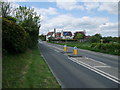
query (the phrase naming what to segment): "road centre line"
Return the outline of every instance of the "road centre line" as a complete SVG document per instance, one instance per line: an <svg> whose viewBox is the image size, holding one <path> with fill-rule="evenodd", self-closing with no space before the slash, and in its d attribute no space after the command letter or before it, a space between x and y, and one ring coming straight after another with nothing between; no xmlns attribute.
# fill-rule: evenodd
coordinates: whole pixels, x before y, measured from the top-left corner
<svg viewBox="0 0 120 90"><path fill-rule="evenodd" d="M120 82L120 79L119 79L116 77L102 71L89 65L77 60L77 59L72 58L68 57L68 59L72 60L72 61L77 63L91 70L92 71L93 71L111 80L119 84L120 84L119 80Z"/></svg>

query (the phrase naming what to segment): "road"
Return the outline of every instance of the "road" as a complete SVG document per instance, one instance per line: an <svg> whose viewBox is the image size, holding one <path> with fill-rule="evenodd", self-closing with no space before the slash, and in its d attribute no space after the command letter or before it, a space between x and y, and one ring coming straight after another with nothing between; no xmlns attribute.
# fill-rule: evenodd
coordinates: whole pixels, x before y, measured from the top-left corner
<svg viewBox="0 0 120 90"><path fill-rule="evenodd" d="M85 50L80 50L79 48L79 54L83 56L82 58L72 58L68 57L67 53L65 54L61 53L63 46L59 45L51 44L44 42L39 41L39 47L41 51L41 53L47 64L59 83L62 87L63 88L118 88L118 81L117 83L118 77L118 60L116 56L113 56L105 54L97 53ZM72 48L70 47L69 46L68 51L72 51ZM110 60L113 59L115 60ZM92 56L92 60L91 58Z"/></svg>

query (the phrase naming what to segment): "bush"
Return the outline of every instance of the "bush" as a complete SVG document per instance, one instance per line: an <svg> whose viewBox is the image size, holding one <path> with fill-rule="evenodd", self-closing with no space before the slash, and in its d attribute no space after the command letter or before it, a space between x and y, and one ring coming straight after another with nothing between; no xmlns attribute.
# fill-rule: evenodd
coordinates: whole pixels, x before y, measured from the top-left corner
<svg viewBox="0 0 120 90"><path fill-rule="evenodd" d="M22 27L11 21L4 18L2 18L2 40L3 38L2 43L3 49L4 49L8 52L19 53L20 52L24 52L27 47L26 43L27 39L26 41L27 38L26 37L27 35L25 31Z"/></svg>
<svg viewBox="0 0 120 90"><path fill-rule="evenodd" d="M89 38L90 42L95 43L100 42L100 38L96 36L93 36Z"/></svg>
<svg viewBox="0 0 120 90"><path fill-rule="evenodd" d="M119 53L120 48L120 44L118 43L100 43L102 44L98 43L92 43L91 46L91 48L99 49L105 52L113 53L119 55L120 55L120 51Z"/></svg>
<svg viewBox="0 0 120 90"><path fill-rule="evenodd" d="M92 43L91 46L93 48L95 48L96 44L97 43Z"/></svg>

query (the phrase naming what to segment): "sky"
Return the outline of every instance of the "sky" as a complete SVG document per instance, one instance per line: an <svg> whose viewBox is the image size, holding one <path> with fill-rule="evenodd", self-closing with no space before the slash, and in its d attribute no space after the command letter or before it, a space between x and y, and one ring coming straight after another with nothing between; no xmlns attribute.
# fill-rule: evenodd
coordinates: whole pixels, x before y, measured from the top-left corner
<svg viewBox="0 0 120 90"><path fill-rule="evenodd" d="M41 27L39 31L39 34L43 34L45 35L49 32L54 30L55 27L58 32L60 32L61 30L66 31L70 31L73 33L77 31L81 31L85 30L86 31L86 35L93 35L97 33L99 33L103 36L118 36L118 2L79 2L75 0L72 0L72 2L51 2L51 0L50 1L44 2L14 2L13 7L24 6L30 7L32 8L36 11L38 15L41 15Z"/></svg>

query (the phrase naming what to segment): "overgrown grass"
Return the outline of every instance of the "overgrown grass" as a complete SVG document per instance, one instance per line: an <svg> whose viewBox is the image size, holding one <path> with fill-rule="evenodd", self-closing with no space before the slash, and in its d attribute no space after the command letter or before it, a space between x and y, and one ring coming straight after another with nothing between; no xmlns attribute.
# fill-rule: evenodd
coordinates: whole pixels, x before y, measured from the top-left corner
<svg viewBox="0 0 120 90"><path fill-rule="evenodd" d="M116 48L116 45L117 44L101 44L101 45L100 47L100 43L94 43L95 45L93 48L93 43L85 42L82 43L78 42L69 42L68 41L67 46L75 47L75 46L81 49L91 50L92 51L104 53L109 54L115 55L119 55L120 56L119 48L120 48L119 45L120 47L120 45L119 43ZM65 45L65 43L59 43L49 42L52 43L61 45ZM109 46L109 47L108 48L108 46Z"/></svg>
<svg viewBox="0 0 120 90"><path fill-rule="evenodd" d="M39 52L38 48L35 48L31 50L27 50L25 53L19 54L9 54L3 55L3 65L2 63L3 70L2 68L3 77L2 77L3 79L2 84L3 88L60 88L60 86L50 71L47 65L41 56L40 52Z"/></svg>

